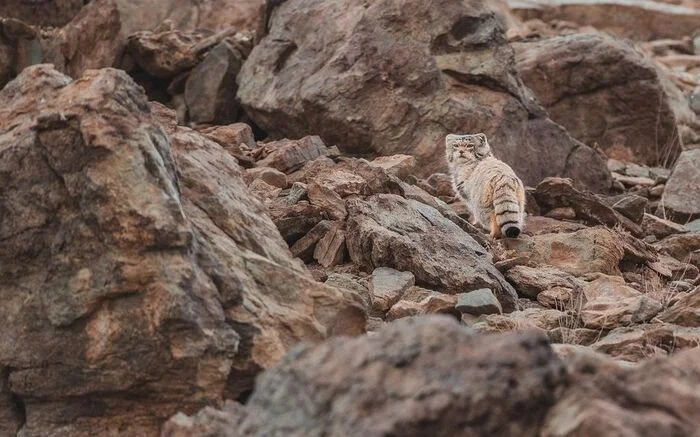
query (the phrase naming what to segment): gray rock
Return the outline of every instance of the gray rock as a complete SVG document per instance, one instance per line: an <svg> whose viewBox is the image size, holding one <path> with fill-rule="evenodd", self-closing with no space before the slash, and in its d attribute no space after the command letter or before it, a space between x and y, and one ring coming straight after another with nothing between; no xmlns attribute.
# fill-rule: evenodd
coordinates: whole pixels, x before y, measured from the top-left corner
<svg viewBox="0 0 700 437"><path fill-rule="evenodd" d="M389 267L402 271L410 271L415 275L416 281L442 292L453 294L487 287L493 289L505 312L515 310L517 296L513 288L494 267L486 250L458 226L432 207L416 201L389 194L372 195L365 200L354 198L346 201L348 211L347 230L347 239L350 256L354 263L364 270L372 270L377 267Z"/></svg>
<svg viewBox="0 0 700 437"><path fill-rule="evenodd" d="M236 100L236 77L243 63L243 55L227 41L223 41L211 50L202 62L197 65L191 72L185 86L184 94L188 112L188 119L195 123L213 123L222 124L235 121L239 113L240 109Z"/></svg>
<svg viewBox="0 0 700 437"><path fill-rule="evenodd" d="M460 313L465 313L474 315L491 314L502 314L502 309L500 304L490 289L485 288L472 291L468 293L461 293L457 295L457 303L455 307Z"/></svg>
<svg viewBox="0 0 700 437"><path fill-rule="evenodd" d="M372 295L372 308L375 312L384 313L396 303L407 289L415 284L415 278L412 272L402 272L391 268L383 267L379 267L373 271L370 284L370 288Z"/></svg>
<svg viewBox="0 0 700 437"><path fill-rule="evenodd" d="M657 215L667 218L679 223L684 223L695 219L700 218L700 149L692 149L683 152L676 163L671 175L667 183Z"/></svg>

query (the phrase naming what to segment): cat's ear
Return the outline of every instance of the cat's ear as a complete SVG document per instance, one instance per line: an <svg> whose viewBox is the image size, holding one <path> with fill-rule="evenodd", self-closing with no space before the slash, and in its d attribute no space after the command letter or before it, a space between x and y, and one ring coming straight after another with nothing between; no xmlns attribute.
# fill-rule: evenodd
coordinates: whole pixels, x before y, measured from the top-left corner
<svg viewBox="0 0 700 437"><path fill-rule="evenodd" d="M490 154L490 148L486 136L483 134L478 134L477 137L479 141L475 148L474 152L477 158L482 159Z"/></svg>

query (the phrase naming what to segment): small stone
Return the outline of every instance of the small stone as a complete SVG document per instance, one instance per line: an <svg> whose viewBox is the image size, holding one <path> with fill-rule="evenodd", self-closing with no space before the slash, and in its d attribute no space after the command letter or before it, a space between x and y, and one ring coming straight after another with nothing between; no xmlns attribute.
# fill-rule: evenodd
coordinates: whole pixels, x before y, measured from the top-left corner
<svg viewBox="0 0 700 437"><path fill-rule="evenodd" d="M641 222L648 203L648 199L644 197L631 194L621 194L621 195L606 197L600 196L604 202L606 204L635 223L639 224Z"/></svg>
<svg viewBox="0 0 700 437"><path fill-rule="evenodd" d="M653 187L649 189L649 193L650 197L658 198L662 196L664 192L665 188L665 184L661 184Z"/></svg>
<svg viewBox="0 0 700 437"><path fill-rule="evenodd" d="M278 141L263 144L264 149L270 151L263 159L258 162L258 166L266 166L275 168L285 173L289 173L299 169L306 163L319 157L327 155L327 148L319 136L309 136L296 140L285 139Z"/></svg>
<svg viewBox="0 0 700 437"><path fill-rule="evenodd" d="M668 181L662 199L659 215L681 223L700 218L700 149L692 149L682 152L676 163L671 176Z"/></svg>
<svg viewBox="0 0 700 437"><path fill-rule="evenodd" d="M304 236L295 242L290 248L292 255L301 259L306 263L310 263L313 259L316 245L330 230L332 226L332 222L328 220L323 220L315 226Z"/></svg>
<svg viewBox="0 0 700 437"><path fill-rule="evenodd" d="M661 167L651 167L650 170L650 174L653 179L655 179L656 183L659 184L665 183L669 178L671 174L671 170L667 168Z"/></svg>
<svg viewBox="0 0 700 437"><path fill-rule="evenodd" d="M345 258L346 252L345 231L341 229L345 223L339 222L335 222L325 235L318 242L314 251L314 258L318 263L324 267L329 267L342 264Z"/></svg>
<svg viewBox="0 0 700 437"><path fill-rule="evenodd" d="M500 304L491 290L487 288L483 288L466 293L461 293L457 295L457 302L455 308L461 313L466 313L474 315L491 314L502 314L502 309Z"/></svg>
<svg viewBox="0 0 700 437"><path fill-rule="evenodd" d="M559 208L555 208L546 213L545 217L551 218L559 220L572 220L576 218L576 213L573 207L560 207Z"/></svg>
<svg viewBox="0 0 700 437"><path fill-rule="evenodd" d="M250 191L264 201L274 199L281 193L282 189L271 185L261 179L255 179L249 186Z"/></svg>
<svg viewBox="0 0 700 437"><path fill-rule="evenodd" d="M684 292L691 290L693 287L693 285L685 281L677 280L678 281L673 281L669 283L669 285L673 291Z"/></svg>
<svg viewBox="0 0 700 437"><path fill-rule="evenodd" d="M203 135L219 144L227 151L237 157L244 151L248 151L256 146L256 142L251 127L244 123L234 123L229 125L208 127L200 130Z"/></svg>
<svg viewBox="0 0 700 437"><path fill-rule="evenodd" d="M618 160L612 159L608 159L607 164L608 169L612 172L623 174L625 173L626 165L626 163Z"/></svg>
<svg viewBox="0 0 700 437"><path fill-rule="evenodd" d="M299 182L294 182L291 187L287 196L286 201L286 205L292 205L297 203L301 200L308 199L307 192L307 185L303 183Z"/></svg>
<svg viewBox="0 0 700 437"><path fill-rule="evenodd" d="M287 176L283 173L273 168L269 167L256 167L245 170L247 173L252 176L253 179L259 179L265 182L270 185L283 189L287 187Z"/></svg>
<svg viewBox="0 0 700 437"><path fill-rule="evenodd" d="M655 180L648 177L642 177L628 176L620 175L616 173L611 173L616 181L621 182L625 186L630 187L637 186L650 187L656 184Z"/></svg>
<svg viewBox="0 0 700 437"><path fill-rule="evenodd" d="M372 310L376 313L384 314L399 300L406 290L415 284L415 278L412 272L403 272L393 269L384 267L380 267L373 270L370 284L370 288L372 295Z"/></svg>
<svg viewBox="0 0 700 437"><path fill-rule="evenodd" d="M573 292L572 288L559 286L544 290L537 295L537 302L547 308L557 309L560 310L571 309L572 304Z"/></svg>
<svg viewBox="0 0 700 437"><path fill-rule="evenodd" d="M700 219L697 219L690 222L685 225L689 232L700 233Z"/></svg>
<svg viewBox="0 0 700 437"><path fill-rule="evenodd" d="M315 182L310 182L307 187L307 194L309 199L312 204L317 206L327 213L330 218L336 220L344 220L347 215L347 211L343 200L336 192L326 187Z"/></svg>
<svg viewBox="0 0 700 437"><path fill-rule="evenodd" d="M386 170L390 174L395 176L403 180L410 174L414 172L416 165L416 160L412 155L396 154L398 155L382 156L376 158L370 162L370 165L380 167Z"/></svg>
<svg viewBox="0 0 700 437"><path fill-rule="evenodd" d="M441 197L451 197L455 195L452 184L452 180L451 176L443 173L435 173L430 176L426 181L427 185L428 185L432 188L432 192L429 190L434 196Z"/></svg>
<svg viewBox="0 0 700 437"><path fill-rule="evenodd" d="M633 163L628 163L625 169L625 173L627 176L647 178L651 178L649 168Z"/></svg>
<svg viewBox="0 0 700 437"><path fill-rule="evenodd" d="M676 234L687 233L688 229L684 226L655 216L651 214L645 213L642 222L642 226L646 234L654 235L658 239L662 239L668 236Z"/></svg>

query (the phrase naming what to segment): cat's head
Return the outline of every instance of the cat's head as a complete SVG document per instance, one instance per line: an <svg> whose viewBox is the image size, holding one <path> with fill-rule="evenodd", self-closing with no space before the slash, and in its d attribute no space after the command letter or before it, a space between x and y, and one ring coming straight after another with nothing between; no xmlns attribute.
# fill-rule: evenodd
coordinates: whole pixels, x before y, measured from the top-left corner
<svg viewBox="0 0 700 437"><path fill-rule="evenodd" d="M470 163L483 159L491 155L491 150L486 137L483 133L466 135L448 134L445 139L446 153L446 159L450 165Z"/></svg>

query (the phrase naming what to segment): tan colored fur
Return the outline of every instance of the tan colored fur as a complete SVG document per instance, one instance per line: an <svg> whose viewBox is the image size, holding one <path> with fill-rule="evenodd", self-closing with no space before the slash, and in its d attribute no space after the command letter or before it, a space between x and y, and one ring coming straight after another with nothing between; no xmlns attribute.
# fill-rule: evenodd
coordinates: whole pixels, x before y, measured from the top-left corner
<svg viewBox="0 0 700 437"><path fill-rule="evenodd" d="M493 238L500 238L507 234L516 237L522 230L524 217L525 193L523 183L509 166L492 155L490 147L484 134L466 135L455 135L451 134L446 136L446 157L452 178L454 190L464 202L472 214L476 223L489 230Z"/></svg>

